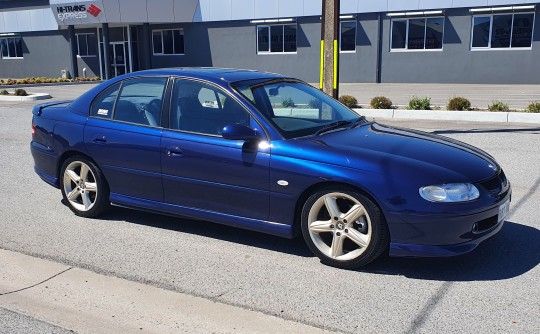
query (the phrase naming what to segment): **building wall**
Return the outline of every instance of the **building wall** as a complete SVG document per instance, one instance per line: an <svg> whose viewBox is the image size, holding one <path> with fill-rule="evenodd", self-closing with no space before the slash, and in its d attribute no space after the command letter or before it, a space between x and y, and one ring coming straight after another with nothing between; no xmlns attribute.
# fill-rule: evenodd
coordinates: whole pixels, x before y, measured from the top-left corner
<svg viewBox="0 0 540 334"><path fill-rule="evenodd" d="M71 65L69 58L70 51L68 39L67 35L67 31L50 31L46 32L21 33L23 40L23 53L24 59L4 59L0 58L0 77L7 78L36 77L40 76L51 77L60 77L62 69L70 69Z"/></svg>
<svg viewBox="0 0 540 334"><path fill-rule="evenodd" d="M511 84L515 83L528 84L540 84L540 67L537 62L540 57L540 23L537 9L533 37L533 45L531 50L513 50L509 49L474 51L470 51L472 20L472 14L467 9L455 9L446 11L443 51L420 51L390 52L390 18L385 19L383 31L382 76L382 82L391 83L488 83Z"/></svg>

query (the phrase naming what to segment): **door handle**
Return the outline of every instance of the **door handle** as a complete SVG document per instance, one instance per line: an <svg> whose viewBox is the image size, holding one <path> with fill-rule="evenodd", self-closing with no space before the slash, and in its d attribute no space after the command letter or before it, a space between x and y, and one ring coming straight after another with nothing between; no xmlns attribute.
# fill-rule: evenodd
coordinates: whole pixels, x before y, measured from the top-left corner
<svg viewBox="0 0 540 334"><path fill-rule="evenodd" d="M106 137L101 135L102 136L96 136L93 138L93 142L97 144L106 144L107 142L107 141Z"/></svg>
<svg viewBox="0 0 540 334"><path fill-rule="evenodd" d="M166 152L167 156L172 157L178 157L183 155L183 150L180 148L176 146L169 146L171 147L167 147Z"/></svg>

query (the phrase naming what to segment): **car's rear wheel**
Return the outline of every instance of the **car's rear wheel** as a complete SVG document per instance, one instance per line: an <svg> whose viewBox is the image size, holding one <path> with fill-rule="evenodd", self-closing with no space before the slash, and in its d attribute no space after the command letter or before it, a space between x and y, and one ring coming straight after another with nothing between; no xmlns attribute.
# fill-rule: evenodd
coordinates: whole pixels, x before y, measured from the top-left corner
<svg viewBox="0 0 540 334"><path fill-rule="evenodd" d="M322 189L311 195L305 203L302 212L301 222L302 234L310 250L320 258L321 262L331 266L347 269L354 269L365 265L376 259L389 247L389 234L382 213L376 204L365 196L351 189L343 187Z"/></svg>
<svg viewBox="0 0 540 334"><path fill-rule="evenodd" d="M108 186L100 170L94 163L83 157L77 156L66 159L62 167L60 180L63 198L71 210L77 215L84 217L95 217L104 212L110 206L109 197L109 191Z"/></svg>

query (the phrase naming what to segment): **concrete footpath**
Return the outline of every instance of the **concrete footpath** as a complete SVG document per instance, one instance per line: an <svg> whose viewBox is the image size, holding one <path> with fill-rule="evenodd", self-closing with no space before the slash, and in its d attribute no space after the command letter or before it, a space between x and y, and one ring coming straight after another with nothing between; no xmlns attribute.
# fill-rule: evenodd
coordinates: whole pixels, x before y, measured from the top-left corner
<svg viewBox="0 0 540 334"><path fill-rule="evenodd" d="M5 250L0 249L0 333L25 333L24 328L47 328L47 333L63 333L72 331L79 333L272 333L331 333L324 330L273 316L189 295L161 289L152 286L98 274L93 272Z"/></svg>

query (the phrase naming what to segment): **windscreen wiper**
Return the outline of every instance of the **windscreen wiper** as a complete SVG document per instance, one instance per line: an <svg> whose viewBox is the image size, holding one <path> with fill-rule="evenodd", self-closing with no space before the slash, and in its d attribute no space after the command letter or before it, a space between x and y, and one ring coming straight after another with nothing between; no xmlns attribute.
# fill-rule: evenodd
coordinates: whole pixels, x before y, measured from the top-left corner
<svg viewBox="0 0 540 334"><path fill-rule="evenodd" d="M351 125L353 123L352 121L344 120L339 120L341 121L336 121L327 125L316 131L314 135L317 136L323 133L330 131L347 126Z"/></svg>

